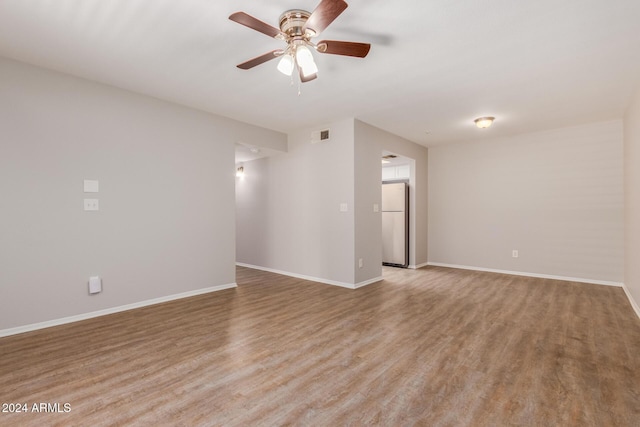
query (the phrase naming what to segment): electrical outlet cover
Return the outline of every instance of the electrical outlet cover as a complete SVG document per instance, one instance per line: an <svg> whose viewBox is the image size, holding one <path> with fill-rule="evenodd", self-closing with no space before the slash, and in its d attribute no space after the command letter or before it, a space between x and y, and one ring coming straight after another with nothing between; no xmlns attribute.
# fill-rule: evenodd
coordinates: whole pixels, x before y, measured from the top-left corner
<svg viewBox="0 0 640 427"><path fill-rule="evenodd" d="M100 293L102 290L102 284L101 280L99 276L91 276L89 279L89 293L92 294Z"/></svg>

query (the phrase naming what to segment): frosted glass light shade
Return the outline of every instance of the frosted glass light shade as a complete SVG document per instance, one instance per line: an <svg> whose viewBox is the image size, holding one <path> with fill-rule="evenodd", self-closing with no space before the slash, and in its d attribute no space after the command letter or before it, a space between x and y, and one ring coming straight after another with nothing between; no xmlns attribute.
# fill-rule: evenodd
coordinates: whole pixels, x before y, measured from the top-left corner
<svg viewBox="0 0 640 427"><path fill-rule="evenodd" d="M314 61L313 56L310 50L304 45L299 45L296 50L296 58L298 65L302 71L302 74L307 77L318 72L318 68Z"/></svg>
<svg viewBox="0 0 640 427"><path fill-rule="evenodd" d="M475 119L474 122L475 123L477 127L482 129L490 127L495 119L494 117L480 117L482 118Z"/></svg>
<svg viewBox="0 0 640 427"><path fill-rule="evenodd" d="M294 68L294 62L292 56L288 54L284 55L283 55L278 64L277 69L284 74L288 76L291 76Z"/></svg>

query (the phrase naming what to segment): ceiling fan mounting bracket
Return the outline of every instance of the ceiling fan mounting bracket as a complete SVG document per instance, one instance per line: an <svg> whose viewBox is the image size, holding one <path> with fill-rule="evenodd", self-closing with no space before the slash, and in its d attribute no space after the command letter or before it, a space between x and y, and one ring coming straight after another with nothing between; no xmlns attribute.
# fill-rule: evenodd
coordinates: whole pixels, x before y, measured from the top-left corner
<svg viewBox="0 0 640 427"><path fill-rule="evenodd" d="M279 24L280 30L290 38L298 37L302 37L307 40L316 35L314 31L310 29L304 29L304 26L311 15L310 12L298 9L294 9L284 12L280 17Z"/></svg>

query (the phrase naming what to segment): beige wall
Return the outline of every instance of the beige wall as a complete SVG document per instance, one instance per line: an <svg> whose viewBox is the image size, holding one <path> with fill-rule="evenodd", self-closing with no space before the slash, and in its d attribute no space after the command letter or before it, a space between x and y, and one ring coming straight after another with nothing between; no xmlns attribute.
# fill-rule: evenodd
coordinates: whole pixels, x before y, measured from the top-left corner
<svg viewBox="0 0 640 427"><path fill-rule="evenodd" d="M640 89L635 95L626 113L624 121L625 181L625 259L624 282L628 292L632 297L636 312L640 315L640 185Z"/></svg>
<svg viewBox="0 0 640 427"><path fill-rule="evenodd" d="M622 121L612 121L511 137L431 147L429 151L429 262L436 263L619 283L623 282L623 162ZM511 258L514 249L519 251L519 258Z"/></svg>
<svg viewBox="0 0 640 427"><path fill-rule="evenodd" d="M407 157L414 160L413 176L410 199L410 235L409 262L411 266L421 266L428 262L428 244L427 240L428 218L428 152L427 148L380 129L357 120L355 120L355 149L356 203L359 208L356 218L356 258L364 258L365 262L361 279L373 277L374 271L368 269L367 261L373 259L373 266L381 265L381 214L372 214L373 203L381 203L381 157L384 150Z"/></svg>
<svg viewBox="0 0 640 427"><path fill-rule="evenodd" d="M311 128L289 136L289 153L244 163L245 178L236 181L237 225L237 261L240 263L346 286L363 285L380 278L382 273L381 214L373 212L373 203L381 204L381 150L389 150L416 159L416 200L414 226L416 238L412 243L411 262L427 263L427 149L354 119L329 124L331 140L320 143L310 144ZM348 203L348 212L339 212L339 203ZM363 259L363 267L359 268L359 259Z"/></svg>
<svg viewBox="0 0 640 427"><path fill-rule="evenodd" d="M353 119L329 124L330 140L311 144L312 128L288 135L288 153L243 163L245 178L236 180L237 244L237 263L245 264L344 285L352 285L354 281L354 195L353 172L354 153L353 142ZM347 212L340 212L340 203L347 203Z"/></svg>
<svg viewBox="0 0 640 427"><path fill-rule="evenodd" d="M117 89L0 58L0 331L102 311L151 300L235 283L234 141L259 138L272 141L285 140L284 135L196 111ZM103 293L93 296L88 296L87 281L92 274L103 277ZM83 194L83 179L99 179L100 193ZM84 197L100 199L100 212L83 212Z"/></svg>

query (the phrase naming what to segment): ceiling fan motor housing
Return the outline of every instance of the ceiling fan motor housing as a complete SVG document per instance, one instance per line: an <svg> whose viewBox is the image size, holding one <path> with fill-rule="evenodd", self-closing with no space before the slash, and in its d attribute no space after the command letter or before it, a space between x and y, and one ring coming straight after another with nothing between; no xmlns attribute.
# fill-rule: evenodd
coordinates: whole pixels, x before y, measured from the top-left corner
<svg viewBox="0 0 640 427"><path fill-rule="evenodd" d="M281 31L291 38L296 37L301 37L310 38L316 35L314 31L310 29L303 30L304 25L310 17L311 13L307 11L296 9L285 11L281 16L279 24Z"/></svg>

